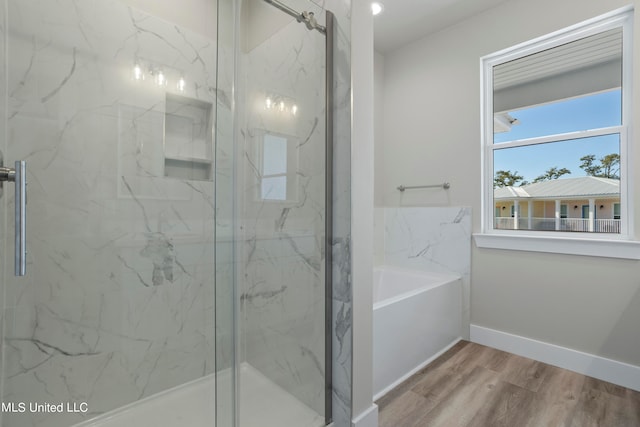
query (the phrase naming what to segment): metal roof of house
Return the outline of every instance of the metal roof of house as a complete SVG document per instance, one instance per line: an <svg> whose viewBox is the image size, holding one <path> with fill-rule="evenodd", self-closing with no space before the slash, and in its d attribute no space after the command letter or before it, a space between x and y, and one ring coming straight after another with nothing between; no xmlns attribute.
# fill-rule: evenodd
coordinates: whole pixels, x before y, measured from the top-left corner
<svg viewBox="0 0 640 427"><path fill-rule="evenodd" d="M503 187L494 189L494 199L518 199L516 198L545 199L565 198L574 197L614 197L620 195L620 181L616 179L602 178L588 176L584 177L549 180L526 185L519 187Z"/></svg>

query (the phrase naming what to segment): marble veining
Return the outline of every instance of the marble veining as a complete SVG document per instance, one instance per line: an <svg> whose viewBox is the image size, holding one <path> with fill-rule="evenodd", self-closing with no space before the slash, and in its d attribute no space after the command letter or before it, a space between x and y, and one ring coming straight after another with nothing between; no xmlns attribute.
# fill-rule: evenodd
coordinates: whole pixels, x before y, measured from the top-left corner
<svg viewBox="0 0 640 427"><path fill-rule="evenodd" d="M166 92L217 106L215 129L218 139L232 136L232 69L215 74L216 54L230 64L233 51L199 35L112 0L7 0L10 54L8 84L8 142L3 148L11 157L29 160L29 275L23 280L8 279L1 322L5 332L3 401L48 400L87 401L90 409L87 414L2 414L3 426L67 426L213 372L214 291L211 279L234 277L233 245L222 239L214 271L213 230L235 232L226 207L214 204L214 200L232 200L236 195L223 185L224 194L214 194L212 181L168 178L164 175L163 126L167 111ZM316 83L324 78L324 39L294 23L250 55L248 65L255 73L250 93L259 97L267 90L298 99L301 109L296 127L270 115L249 113L249 104L259 98L246 98L243 133L247 174L238 179L242 193L240 228L245 245L240 245L242 303L255 311L244 318L246 330L242 353L261 371L275 373L271 379L318 411L324 384L324 322L318 322L323 304L323 164L317 160L322 150L324 105L312 101L322 96ZM334 161L334 311L333 417L337 427L350 425L351 339L350 227L350 132L349 1L329 0L315 3L332 10L338 18L335 63L335 115L336 155ZM298 138L297 195L286 207L255 201L258 164L254 147L255 129L269 129ZM184 92L177 93L175 87L155 88L151 79L135 81L131 74L136 61L145 67L163 67L169 78L182 71L187 82ZM234 179L235 146L220 144L215 157L215 180L229 182ZM230 329L216 323L218 368L230 365L233 353ZM294 50L274 54L285 39L296 40ZM217 289L214 296L227 300Z"/></svg>
<svg viewBox="0 0 640 427"><path fill-rule="evenodd" d="M239 180L244 196L241 201L241 273L241 309L242 359L320 414L324 414L324 257L322 243L324 236L324 153L325 142L324 124L324 37L293 21L243 55L241 69L247 71L242 83L245 96L240 101L243 154ZM268 134L287 138L286 178L287 182L286 201L261 199L261 186L264 163L262 141ZM266 99L271 97L277 102L296 103L297 114L265 108ZM314 10L317 16L323 15L320 10Z"/></svg>
<svg viewBox="0 0 640 427"><path fill-rule="evenodd" d="M324 414L325 368L324 274L325 170L325 108L333 108L335 123L334 191L333 270L333 417L336 426L350 426L351 338L350 232L350 151L349 92L349 39L343 28L349 28L347 1L318 2L319 7L300 1L291 6L313 11L320 22L324 24L323 6L331 9L338 17L335 46L334 106L326 106L324 102L325 58L325 37L293 21L258 44L241 58L241 69L247 72L239 83L239 92L247 94L239 101L241 161L237 179L244 195L240 202L241 221L238 228L241 238L239 257L242 263L238 272L241 289L241 358L320 414ZM295 141L290 147L296 154L289 157L286 174L294 189L287 189L287 201L262 200L260 196L263 162L260 145L265 134L284 136ZM265 99L271 95L296 103L298 110L296 115L276 114L265 106Z"/></svg>
<svg viewBox="0 0 640 427"><path fill-rule="evenodd" d="M216 41L129 7L117 0L7 0L8 35L8 143L4 148L5 160L26 159L29 185L28 275L22 279L7 277L4 307L4 353L3 402L55 401L87 402L90 411L85 414L73 413L2 414L5 426L68 426L207 374L214 371L214 194L212 181L165 176L165 122L169 95L201 107L216 104ZM181 138L180 153L203 152L201 140ZM161 68L169 83L159 87L153 80ZM134 64L139 63L147 78L135 80ZM182 92L176 85L179 74L187 81Z"/></svg>
<svg viewBox="0 0 640 427"><path fill-rule="evenodd" d="M337 22L334 43L334 105L332 106L334 114L334 158L333 167L334 171L333 208L333 311L333 343L332 347L333 355L332 396L333 418L335 427L349 427L351 423L352 363L352 295L351 272L351 155L351 65L350 61L351 53L350 29L351 0L325 0L319 3L334 13Z"/></svg>

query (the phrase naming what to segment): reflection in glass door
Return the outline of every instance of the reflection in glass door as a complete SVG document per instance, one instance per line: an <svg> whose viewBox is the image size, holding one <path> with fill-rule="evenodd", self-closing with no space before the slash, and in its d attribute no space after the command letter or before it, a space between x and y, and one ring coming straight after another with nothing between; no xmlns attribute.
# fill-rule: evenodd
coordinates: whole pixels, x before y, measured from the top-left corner
<svg viewBox="0 0 640 427"><path fill-rule="evenodd" d="M174 20L174 10L153 1L133 0L7 0L2 2L4 47L3 98L2 143L5 166L22 159L27 163L27 260L25 277L13 277L13 184L4 184L1 202L2 227L2 403L1 426L6 427L32 426L65 427L92 419L102 426L141 426L214 425L213 403L214 346L214 130L217 51L215 1L180 1L181 14ZM200 25L204 16L210 25Z"/></svg>
<svg viewBox="0 0 640 427"><path fill-rule="evenodd" d="M325 249L331 246L332 214L331 179L332 153L331 126L326 87L332 87L327 70L327 58L331 56L332 15L310 1L279 1L248 0L240 3L239 45L237 78L236 143L236 191L237 195L235 249L236 264L235 287L237 306L237 336L236 349L238 396L238 426L247 427L270 425L320 427L331 421L331 253Z"/></svg>

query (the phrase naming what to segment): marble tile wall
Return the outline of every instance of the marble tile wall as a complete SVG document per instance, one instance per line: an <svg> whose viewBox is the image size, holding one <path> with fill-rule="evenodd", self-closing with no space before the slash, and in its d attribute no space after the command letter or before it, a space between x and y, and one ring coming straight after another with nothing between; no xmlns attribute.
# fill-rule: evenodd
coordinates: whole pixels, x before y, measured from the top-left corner
<svg viewBox="0 0 640 427"><path fill-rule="evenodd" d="M401 207L397 208L378 208L377 218L383 217L384 230L377 229L384 234L384 264L412 269L437 272L451 272L461 275L463 284L463 326L467 340L470 317L470 264L471 242L471 207Z"/></svg>
<svg viewBox="0 0 640 427"><path fill-rule="evenodd" d="M0 60L2 64L6 64L6 39L7 31L6 8L6 0L0 0ZM12 190L11 186L4 183L0 192L0 224L7 224L7 197L4 195ZM0 282L0 343L4 343L4 291ZM7 227L0 227L0 254L10 254L12 249L7 247L8 240ZM6 135L6 102L0 102L0 135ZM5 255L2 256L2 271L6 272L8 267L10 267L12 259L7 260ZM5 100L7 91L6 85L0 83L0 100ZM7 147L6 142L7 138L1 138L0 143L0 150L4 156ZM0 82L6 81L6 66L0 67ZM0 351L0 372L1 374L4 364L4 352ZM0 373L0 394L3 389L4 379ZM0 426L3 426L3 414L0 410ZM3 163L6 164L9 162L3 159ZM2 281L4 276L0 276Z"/></svg>
<svg viewBox="0 0 640 427"><path fill-rule="evenodd" d="M113 0L9 0L8 146L4 157L28 161L28 272L25 278L6 277L3 401L88 402L87 414L4 414L3 426L67 426L213 372L214 324L213 256L214 202L213 181L164 177L164 124L166 109L167 92L213 106L216 101L216 42ZM161 67L169 82L161 88L152 81ZM132 76L136 61L147 75L143 82ZM178 74L187 81L183 92L176 88ZM188 148L188 137L180 153L202 154Z"/></svg>
<svg viewBox="0 0 640 427"><path fill-rule="evenodd" d="M215 149L215 227L216 235L215 254L216 258L215 267L216 367L217 371L230 370L234 361L235 338L234 333L235 314L234 307L236 258L235 247L236 202L237 197L235 173L238 153L238 147L234 139L235 122L233 105L235 80L234 13L234 0L218 0L218 56L216 98ZM217 383L218 397L231 401L234 397L232 384ZM231 418L229 410L225 413L219 410L217 414Z"/></svg>
<svg viewBox="0 0 640 427"><path fill-rule="evenodd" d="M333 303L332 388L332 400L333 420L336 427L351 427L352 359L352 295L351 270L351 112L351 0L325 0L323 4L327 9L332 11L336 19L334 47L334 103L333 107L334 127L333 194Z"/></svg>
<svg viewBox="0 0 640 427"><path fill-rule="evenodd" d="M324 253L325 189L324 185L325 115L324 89L325 75L325 37L293 21L242 56L242 68L247 71L241 84L246 95L239 103L241 122L239 132L242 150L238 181L244 195L238 208L241 214L238 277L241 285L241 360L249 363L319 413L324 414L325 370L324 350L325 330ZM338 20L335 45L335 102L333 106L335 117L334 195L333 294L333 401L336 426L350 426L351 354L351 307L350 266L350 140L349 1L319 2L335 13ZM264 132L289 136L297 140L294 197L287 201L261 200L259 194L261 159L258 148ZM296 115L277 114L265 108L265 96L275 94L296 102L299 109ZM324 13L318 4L299 1L291 7L313 11L320 23L324 25Z"/></svg>
<svg viewBox="0 0 640 427"><path fill-rule="evenodd" d="M324 413L324 347L325 343L324 300L324 244L325 151L324 106L325 57L324 37L292 19L286 26L241 57L246 74L244 106L245 124L240 132L244 139L242 190L242 232L241 259L243 263L240 302L242 340L241 358L319 413ZM268 133L289 138L289 150L295 150L287 164L288 200L268 200L261 197L262 158L261 143ZM279 97L288 106L295 104L298 108L296 113L278 110ZM276 104L276 109L268 109L265 104L269 96ZM323 22L319 8L309 3Z"/></svg>

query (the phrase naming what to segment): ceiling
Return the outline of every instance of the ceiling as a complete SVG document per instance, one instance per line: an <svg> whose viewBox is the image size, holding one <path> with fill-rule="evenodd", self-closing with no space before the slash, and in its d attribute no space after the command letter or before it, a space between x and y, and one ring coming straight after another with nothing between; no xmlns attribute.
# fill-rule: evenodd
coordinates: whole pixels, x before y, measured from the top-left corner
<svg viewBox="0 0 640 427"><path fill-rule="evenodd" d="M374 46L376 51L386 53L425 36L431 34L509 0L377 0L384 4L384 12L374 17Z"/></svg>

